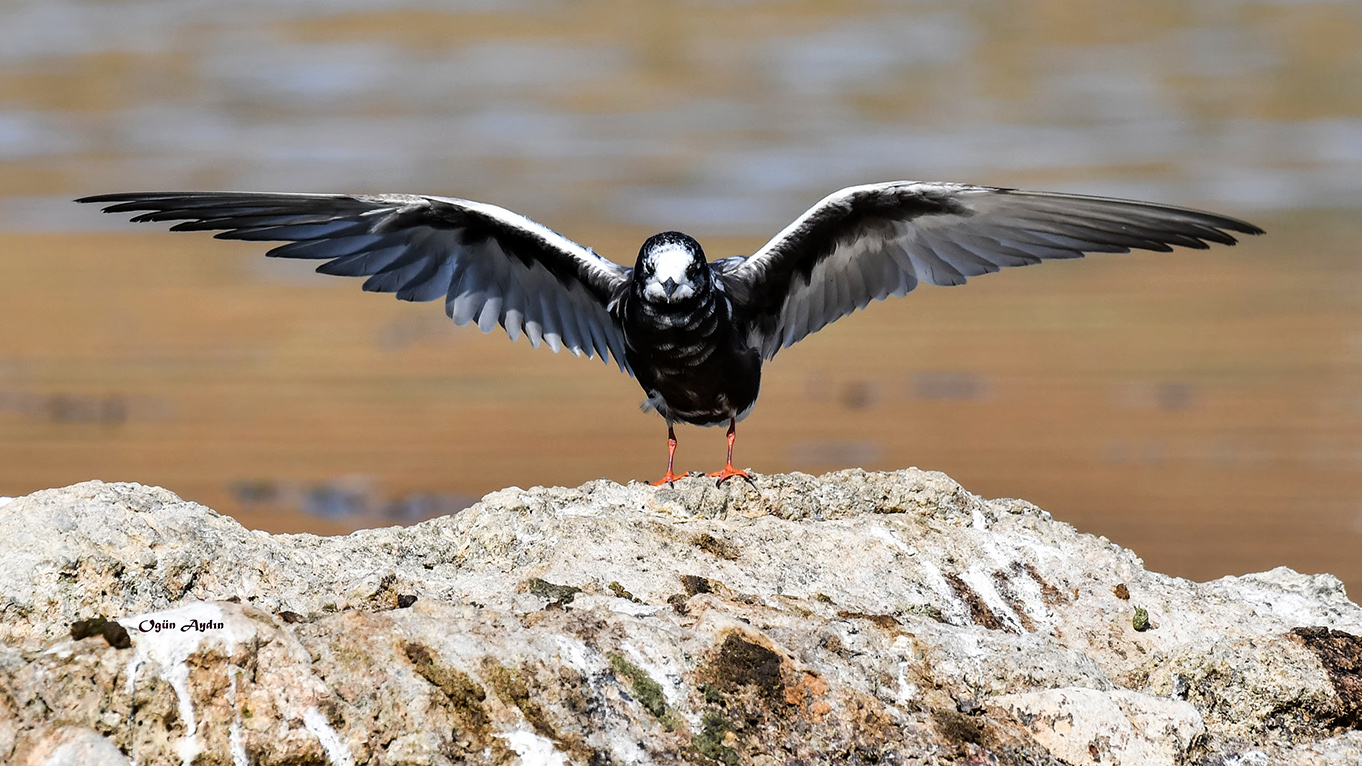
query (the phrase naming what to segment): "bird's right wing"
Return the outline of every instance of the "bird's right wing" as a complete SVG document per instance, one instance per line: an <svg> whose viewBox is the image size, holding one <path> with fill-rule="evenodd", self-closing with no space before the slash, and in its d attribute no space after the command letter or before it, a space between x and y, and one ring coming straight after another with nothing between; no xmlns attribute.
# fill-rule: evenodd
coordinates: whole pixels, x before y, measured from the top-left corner
<svg viewBox="0 0 1362 766"><path fill-rule="evenodd" d="M172 231L218 230L217 238L290 243L270 249L268 256L325 260L316 270L324 274L367 277L363 290L395 293L399 299L413 301L445 300L447 314L459 325L474 323L485 333L500 323L514 341L523 332L536 349L541 343L608 361L609 355L627 372L622 331L607 310L612 299L630 277L632 270L611 262L547 228L503 208L460 199L410 195L360 196L234 192L111 193L77 200L104 205L105 212L139 212L132 221L180 221Z"/></svg>
<svg viewBox="0 0 1362 766"><path fill-rule="evenodd" d="M1100 197L948 183L903 181L845 188L824 198L749 258L716 261L716 272L748 334L748 341L767 358L841 317L887 297L905 295L919 284L960 285L969 277L1053 259L1078 258L1089 252L1128 252L1132 249L1170 251L1174 245L1203 249L1211 242L1233 245L1237 240L1227 232L1262 234L1257 226L1226 216L1158 204Z"/></svg>

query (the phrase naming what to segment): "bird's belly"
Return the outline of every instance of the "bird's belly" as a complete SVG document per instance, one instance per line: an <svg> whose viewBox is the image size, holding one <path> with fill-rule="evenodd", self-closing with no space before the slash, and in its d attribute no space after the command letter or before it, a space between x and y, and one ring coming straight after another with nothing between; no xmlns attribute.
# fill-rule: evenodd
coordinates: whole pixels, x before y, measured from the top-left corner
<svg viewBox="0 0 1362 766"><path fill-rule="evenodd" d="M730 418L742 418L749 412L757 397L760 383L760 357L755 352L721 347L702 357L669 357L664 354L651 354L649 359L630 360L640 383L649 396L648 405L670 420L696 425L726 425Z"/></svg>

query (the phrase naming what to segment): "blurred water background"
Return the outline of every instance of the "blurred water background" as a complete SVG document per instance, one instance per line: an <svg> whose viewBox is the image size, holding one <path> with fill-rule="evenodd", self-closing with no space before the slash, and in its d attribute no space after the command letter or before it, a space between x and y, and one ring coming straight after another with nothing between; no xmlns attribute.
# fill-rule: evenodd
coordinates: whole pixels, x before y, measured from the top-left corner
<svg viewBox="0 0 1362 766"><path fill-rule="evenodd" d="M1025 497L1081 528L1134 548L1153 568L1200 579L1285 565L1309 572L1331 571L1362 592L1362 74L1362 3L1300 0L841 2L294 0L2 0L0 21L0 496L96 478L159 484L267 530L337 532L453 512L500 486L656 478L665 466L665 433L632 380L598 364L451 325L437 304L412 306L259 254L264 248L135 226L68 201L78 195L137 189L423 192L485 200L514 209L627 264L646 235L674 227L700 238L711 258L750 252L824 194L849 184L898 179L939 179L1126 196L1197 206L1250 219L1270 232L1230 250L1103 256L986 276L958 289L926 288L844 320L778 356L766 369L762 402L739 430L737 462L762 472L919 467L944 471L982 495ZM714 471L723 461L723 430L682 429L677 468Z"/></svg>

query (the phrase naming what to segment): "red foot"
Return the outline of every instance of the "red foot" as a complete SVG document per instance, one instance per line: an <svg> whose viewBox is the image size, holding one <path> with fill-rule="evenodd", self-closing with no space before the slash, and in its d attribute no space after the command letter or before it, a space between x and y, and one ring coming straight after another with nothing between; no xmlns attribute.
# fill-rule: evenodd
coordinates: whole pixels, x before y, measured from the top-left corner
<svg viewBox="0 0 1362 766"><path fill-rule="evenodd" d="M651 486L659 487L665 484L671 485L676 481L689 476L689 474L674 475L670 469L669 469L666 475L660 480L651 484Z"/></svg>
<svg viewBox="0 0 1362 766"><path fill-rule="evenodd" d="M750 484L754 484L751 476L745 471L735 468L730 464L720 471L706 473L706 477L717 477L716 486L720 486L729 479L736 477L740 477L745 480Z"/></svg>

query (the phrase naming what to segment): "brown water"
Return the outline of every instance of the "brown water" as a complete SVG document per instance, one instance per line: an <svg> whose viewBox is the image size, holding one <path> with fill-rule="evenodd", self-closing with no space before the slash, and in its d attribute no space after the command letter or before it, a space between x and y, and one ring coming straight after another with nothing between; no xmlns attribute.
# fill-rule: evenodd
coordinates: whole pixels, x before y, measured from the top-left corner
<svg viewBox="0 0 1362 766"><path fill-rule="evenodd" d="M1097 257L984 277L958 289L927 288L849 318L784 352L766 368L761 404L739 430L737 462L763 472L916 466L945 471L977 493L1025 497L1075 525L1136 549L1151 567L1199 579L1286 565L1362 585L1362 273L1354 245L1362 235L1362 6L1349 3L842 3L654 4L644 13L625 3L422 5L29 2L0 7L0 495L14 495L91 478L160 484L270 531L340 531L452 511L500 486L656 478L666 460L662 422L639 413L637 384L607 367L451 326L436 305L408 305L257 256L262 248L128 226L65 201L79 194L135 188L426 191L506 204L624 263L648 233L676 226L701 238L712 257L749 252L823 194L846 184L893 178L936 178L1127 195L1206 207L1252 219L1271 233L1230 250ZM677 468L713 470L723 461L722 430L682 429Z"/></svg>

